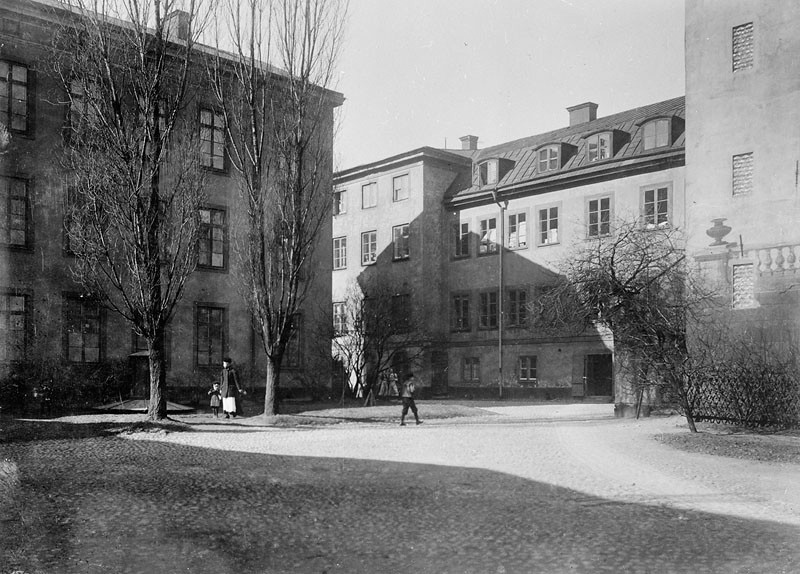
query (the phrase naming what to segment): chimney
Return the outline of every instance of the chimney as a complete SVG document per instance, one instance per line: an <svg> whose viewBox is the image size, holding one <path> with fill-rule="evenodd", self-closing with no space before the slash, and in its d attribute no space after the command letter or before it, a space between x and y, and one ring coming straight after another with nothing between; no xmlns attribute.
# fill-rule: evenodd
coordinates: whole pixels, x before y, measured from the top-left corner
<svg viewBox="0 0 800 574"><path fill-rule="evenodd" d="M462 150L478 150L478 136L471 135L467 135L460 138L462 145Z"/></svg>
<svg viewBox="0 0 800 574"><path fill-rule="evenodd" d="M597 116L596 114L598 105L592 102L588 102L566 108L569 114L569 125L570 127L595 120Z"/></svg>
<svg viewBox="0 0 800 574"><path fill-rule="evenodd" d="M164 20L164 30L166 38L172 41L181 40L188 40L190 16L188 12L181 10L173 10L167 14Z"/></svg>

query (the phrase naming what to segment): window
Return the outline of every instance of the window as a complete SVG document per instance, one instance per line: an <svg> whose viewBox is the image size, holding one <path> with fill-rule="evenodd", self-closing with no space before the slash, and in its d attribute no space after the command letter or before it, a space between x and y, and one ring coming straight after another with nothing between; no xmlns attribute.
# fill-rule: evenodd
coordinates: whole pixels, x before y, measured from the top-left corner
<svg viewBox="0 0 800 574"><path fill-rule="evenodd" d="M148 346L147 339L143 336L137 333L136 331L132 329L132 350L134 353L142 351L148 351Z"/></svg>
<svg viewBox="0 0 800 574"><path fill-rule="evenodd" d="M554 244L559 242L558 231L558 205L552 207L544 208L539 210L539 239L540 245L547 245Z"/></svg>
<svg viewBox="0 0 800 574"><path fill-rule="evenodd" d="M201 366L216 366L221 365L225 347L225 330L226 312L224 308L212 306L198 305L196 309L195 329L196 365Z"/></svg>
<svg viewBox="0 0 800 574"><path fill-rule="evenodd" d="M462 366L462 381L475 383L480 382L480 359L477 357L467 357L463 359Z"/></svg>
<svg viewBox="0 0 800 574"><path fill-rule="evenodd" d="M377 231L369 231L361 234L361 259L362 265L368 265L373 263L376 261L377 253Z"/></svg>
<svg viewBox="0 0 800 574"><path fill-rule="evenodd" d="M497 159L493 159L480 163L479 168L480 186L496 184L499 178L499 163Z"/></svg>
<svg viewBox="0 0 800 574"><path fill-rule="evenodd" d="M745 264L734 265L732 271L732 284L733 290L732 305L734 309L743 309L757 307L754 291L755 290L754 267L752 263Z"/></svg>
<svg viewBox="0 0 800 574"><path fill-rule="evenodd" d="M346 303L342 302L333 302L333 326L335 334L346 333L348 328L347 323L347 316Z"/></svg>
<svg viewBox="0 0 800 574"><path fill-rule="evenodd" d="M470 298L468 294L456 294L452 296L452 329L455 331L470 331Z"/></svg>
<svg viewBox="0 0 800 574"><path fill-rule="evenodd" d="M79 130L84 122L92 125L96 123L98 118L98 111L89 98L95 98L95 102L99 96L96 84L88 81L85 85L75 79L70 82L70 90L69 97L70 101L69 110L69 120L70 128L75 131Z"/></svg>
<svg viewBox="0 0 800 574"><path fill-rule="evenodd" d="M518 379L520 383L524 384L537 383L537 356L520 356L518 360Z"/></svg>
<svg viewBox="0 0 800 574"><path fill-rule="evenodd" d="M658 119L649 122L644 125L644 150L650 150L670 145L670 120L666 119Z"/></svg>
<svg viewBox="0 0 800 574"><path fill-rule="evenodd" d="M225 126L224 117L221 113L205 108L201 108L200 113L200 135L202 155L202 165L214 169L221 170L225 170Z"/></svg>
<svg viewBox="0 0 800 574"><path fill-rule="evenodd" d="M409 176L405 174L393 178L393 201L400 201L408 199L409 195Z"/></svg>
<svg viewBox="0 0 800 574"><path fill-rule="evenodd" d="M26 180L17 178L5 177L0 177L0 243L11 246L24 247L29 243L29 230L28 188Z"/></svg>
<svg viewBox="0 0 800 574"><path fill-rule="evenodd" d="M498 304L498 295L497 291L487 291L479 293L479 328L486 329L497 328L498 324L499 309Z"/></svg>
<svg viewBox="0 0 800 574"><path fill-rule="evenodd" d="M333 239L333 270L345 269L347 265L347 237L339 237Z"/></svg>
<svg viewBox="0 0 800 574"><path fill-rule="evenodd" d="M587 234L589 238L604 236L610 234L611 201L611 197L591 198L587 203Z"/></svg>
<svg viewBox="0 0 800 574"><path fill-rule="evenodd" d="M590 163L607 159L612 155L612 135L609 131L604 133L594 134L587 139L587 158Z"/></svg>
<svg viewBox="0 0 800 574"><path fill-rule="evenodd" d="M734 196L745 195L752 192L753 180L753 170L754 166L753 153L746 153L744 154L734 155L732 159L732 192Z"/></svg>
<svg viewBox="0 0 800 574"><path fill-rule="evenodd" d="M408 259L410 254L410 238L409 225L405 224L400 226L395 226L392 231L393 235L393 260L401 260Z"/></svg>
<svg viewBox="0 0 800 574"><path fill-rule="evenodd" d="M375 207L377 204L377 182L372 182L362 186L362 207L363 209Z"/></svg>
<svg viewBox="0 0 800 574"><path fill-rule="evenodd" d="M148 126L147 136L147 140L145 144L145 152L148 156L153 150L151 145L154 140L155 134L155 127L150 116L154 110L148 108L147 103L141 98L139 102L140 118L142 124ZM168 104L163 101L158 101L158 111L157 122L159 134L159 138L163 143L162 154L167 151L168 141L164 140L167 127L167 122L168 118L167 109Z"/></svg>
<svg viewBox="0 0 800 574"><path fill-rule="evenodd" d="M732 28L732 71L736 72L752 68L754 59L754 50L753 23L751 22L737 26Z"/></svg>
<svg viewBox="0 0 800 574"><path fill-rule="evenodd" d="M101 355L101 309L97 300L88 297L78 296L64 296L64 330L65 354L68 361L75 363L96 363L100 361Z"/></svg>
<svg viewBox="0 0 800 574"><path fill-rule="evenodd" d="M131 329L131 348L133 353L144 352L148 352L148 345L146 337L140 335L133 329ZM169 330L165 330L164 336L163 347L165 364L169 369L170 355L171 332Z"/></svg>
<svg viewBox="0 0 800 574"><path fill-rule="evenodd" d="M26 351L29 314L28 297L22 294L8 293L0 293L0 362L19 361L26 359Z"/></svg>
<svg viewBox="0 0 800 574"><path fill-rule="evenodd" d="M511 214L508 218L508 226L507 241L506 243L509 249L515 249L527 247L527 230L526 213L522 212L523 213Z"/></svg>
<svg viewBox="0 0 800 574"><path fill-rule="evenodd" d="M479 254L497 253L497 239L496 218L493 217L480 220L480 237Z"/></svg>
<svg viewBox="0 0 800 574"><path fill-rule="evenodd" d="M391 303L392 332L397 333L408 333L410 326L410 322L409 318L412 311L411 307L409 294L397 294L392 296Z"/></svg>
<svg viewBox="0 0 800 574"><path fill-rule="evenodd" d="M510 327L522 327L526 325L527 321L527 289L510 289L508 292L508 322Z"/></svg>
<svg viewBox="0 0 800 574"><path fill-rule="evenodd" d="M200 208L200 222L198 252L198 265L205 268L222 269L226 267L226 237L227 233L226 222L226 214L225 210L209 208Z"/></svg>
<svg viewBox="0 0 800 574"><path fill-rule="evenodd" d="M541 173L559 169L559 145L552 145L541 148L538 152L538 172Z"/></svg>
<svg viewBox="0 0 800 574"><path fill-rule="evenodd" d="M669 224L670 197L670 190L669 186L658 186L651 188L646 188L643 192L643 217L645 228L651 228L665 226Z"/></svg>
<svg viewBox="0 0 800 574"><path fill-rule="evenodd" d="M292 323L291 327L292 331L285 350L285 359L287 368L294 369L301 368L303 355L302 351L303 343L303 329L304 323L302 314L296 313L292 319Z"/></svg>
<svg viewBox="0 0 800 574"><path fill-rule="evenodd" d="M0 122L13 132L28 132L29 114L28 110L29 100L29 74L28 69L25 65L0 60Z"/></svg>
<svg viewBox="0 0 800 574"><path fill-rule="evenodd" d="M347 198L347 194L346 190L338 191L333 193L333 215L341 215L347 213L347 207L346 202Z"/></svg>
<svg viewBox="0 0 800 574"><path fill-rule="evenodd" d="M461 222L455 225L455 257L459 258L464 257L469 257L470 253L470 237L469 222Z"/></svg>

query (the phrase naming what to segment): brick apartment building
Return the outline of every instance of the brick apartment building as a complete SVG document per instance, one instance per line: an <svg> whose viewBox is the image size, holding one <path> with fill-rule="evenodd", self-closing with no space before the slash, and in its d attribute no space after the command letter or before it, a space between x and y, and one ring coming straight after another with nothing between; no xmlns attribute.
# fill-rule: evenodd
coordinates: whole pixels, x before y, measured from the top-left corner
<svg viewBox="0 0 800 574"><path fill-rule="evenodd" d="M108 361L131 360L140 375L130 391L141 396L148 394L146 345L119 316L99 306L73 279L69 268L75 260L65 248L64 220L67 189L59 158L65 144L63 134L70 112L70 99L52 69L52 36L65 17L61 3L51 0L0 0L0 121L7 125L12 139L0 162L0 363L7 367L38 357L59 357L67 365L92 367ZM248 311L237 289L237 261L234 245L242 209L236 179L223 146L208 146L207 173L207 202L200 214L204 226L196 270L190 277L167 334L168 398L174 400L192 396L192 390L202 389L218 371L223 356L230 355L236 360L248 386L263 386L264 353ZM331 316L310 305L304 309L281 375L285 380L330 385L330 361L309 350L307 332L317 331L315 323L329 324ZM322 232L313 266L320 271L314 276L309 301L330 300L330 227ZM216 104L210 89L203 88L204 76L192 78L193 88L185 113L207 128ZM325 125L332 135L332 109L342 103L342 96L332 92ZM214 141L225 141L224 129L211 125ZM199 52L211 49L200 45Z"/></svg>

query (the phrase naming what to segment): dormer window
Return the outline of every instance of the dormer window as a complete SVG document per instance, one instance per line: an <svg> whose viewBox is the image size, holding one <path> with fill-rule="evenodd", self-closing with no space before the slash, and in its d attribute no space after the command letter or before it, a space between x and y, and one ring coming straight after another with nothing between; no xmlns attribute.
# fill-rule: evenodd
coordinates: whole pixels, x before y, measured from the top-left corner
<svg viewBox="0 0 800 574"><path fill-rule="evenodd" d="M670 131L671 123L669 119L657 119L644 124L644 134L643 138L644 144L644 150L650 150L671 145L670 136Z"/></svg>
<svg viewBox="0 0 800 574"><path fill-rule="evenodd" d="M506 158L493 158L482 161L478 166L478 176L479 178L478 185L482 186L498 184L515 165L514 161Z"/></svg>
<svg viewBox="0 0 800 574"><path fill-rule="evenodd" d="M611 132L603 132L587 137L587 158L589 162L593 162L605 160L612 156L613 151L612 146L613 138Z"/></svg>
<svg viewBox="0 0 800 574"><path fill-rule="evenodd" d="M548 145L538 150L538 172L541 173L556 170L560 168L560 146L556 145Z"/></svg>
<svg viewBox="0 0 800 574"><path fill-rule="evenodd" d="M480 165L480 185L492 185L498 183L498 174L499 172L497 159L493 159L482 162Z"/></svg>

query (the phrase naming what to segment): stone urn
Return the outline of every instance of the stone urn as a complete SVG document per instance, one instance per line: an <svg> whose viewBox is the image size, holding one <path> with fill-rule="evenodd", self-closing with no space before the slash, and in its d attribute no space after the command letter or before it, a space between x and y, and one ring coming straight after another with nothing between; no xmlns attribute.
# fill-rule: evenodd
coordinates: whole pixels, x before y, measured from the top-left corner
<svg viewBox="0 0 800 574"><path fill-rule="evenodd" d="M718 246L727 244L721 239L731 232L732 227L723 224L726 218L716 218L712 220L713 226L706 231L706 234L715 241L709 245L713 246Z"/></svg>

